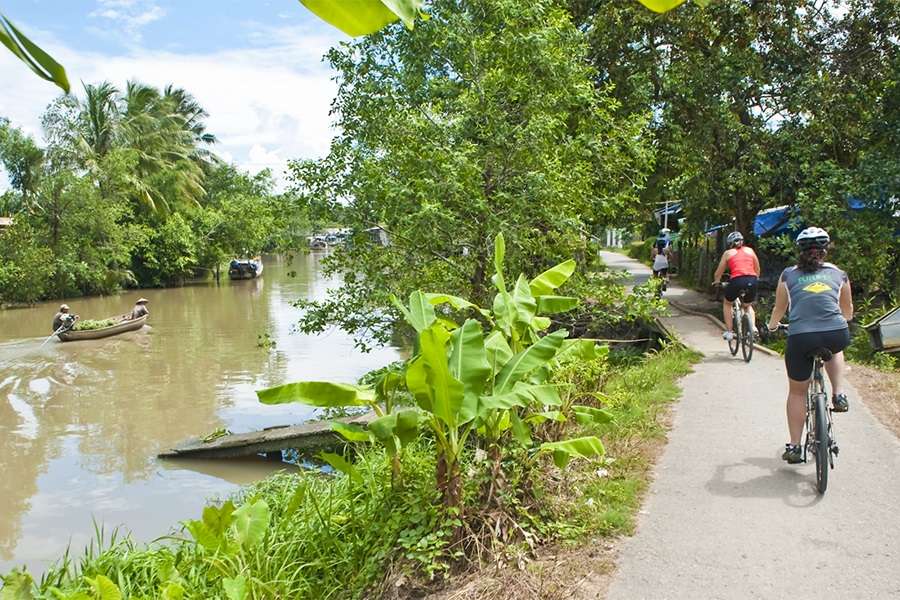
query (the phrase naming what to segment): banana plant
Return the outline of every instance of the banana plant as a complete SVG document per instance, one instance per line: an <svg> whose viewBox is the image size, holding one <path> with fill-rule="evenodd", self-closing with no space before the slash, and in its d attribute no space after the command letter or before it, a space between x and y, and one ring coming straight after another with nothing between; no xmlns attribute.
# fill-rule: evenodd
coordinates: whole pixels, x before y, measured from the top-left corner
<svg viewBox="0 0 900 600"><path fill-rule="evenodd" d="M511 290L507 288L504 272L505 242L502 234L495 238L493 283L498 290L489 311L466 300L449 294L413 292L405 304L393 297L394 304L417 335L416 352L400 372L388 372L374 387L323 382L292 383L256 392L262 403L299 402L318 407L368 406L378 417L365 428L335 423L331 427L351 442L381 442L393 459L396 479L403 447L415 439L420 429L430 430L436 446L436 481L449 515L461 513L462 480L459 465L461 453L471 439L490 452L497 467L500 463L503 441L506 437L530 449L535 456L551 452L558 465L573 458L597 456L603 453L602 443L595 437L553 441L535 447L531 437L532 427L548 420L565 421L558 386L551 382L551 374L560 361L573 357L590 358L598 351L592 340L569 340L565 330L546 333L551 324L548 315L569 310L577 306L577 298L557 295L558 289L574 274L575 261L567 260L530 279L520 274ZM606 419L604 412L589 406L570 411L578 421ZM389 398L399 389L409 393L416 406L398 409ZM467 311L479 318L466 318L460 325L449 311ZM349 465L340 464L338 470L350 473Z"/></svg>
<svg viewBox="0 0 900 600"><path fill-rule="evenodd" d="M418 411L406 408L397 409L397 397L405 391L405 374L395 369L388 369L370 386L316 381L296 382L257 391L258 400L264 404L302 403L310 406L326 408L366 407L377 416L366 427L334 421L330 423L331 429L349 442L366 442L382 444L392 463L392 483L397 484L401 481L401 460L404 447L418 435ZM333 459L326 459L334 468ZM409 317L415 319L424 319L425 317Z"/></svg>

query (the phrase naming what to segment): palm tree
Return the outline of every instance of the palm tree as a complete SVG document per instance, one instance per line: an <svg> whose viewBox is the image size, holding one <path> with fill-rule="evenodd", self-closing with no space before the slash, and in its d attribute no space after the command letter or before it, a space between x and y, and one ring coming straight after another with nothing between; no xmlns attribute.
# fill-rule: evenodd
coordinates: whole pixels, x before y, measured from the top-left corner
<svg viewBox="0 0 900 600"><path fill-rule="evenodd" d="M98 85L85 84L85 97L82 103L81 126L81 137L86 147L95 158L103 158L116 146L120 118L118 102L119 90L109 82L103 82Z"/></svg>
<svg viewBox="0 0 900 600"><path fill-rule="evenodd" d="M167 211L180 204L197 204L204 194L203 183L203 171L196 157L197 145L195 132L187 126L186 117L179 113L175 98L162 95L156 88L136 82L128 82L121 101L122 122L125 146L135 151L137 155L135 186L139 199L155 209ZM195 113L193 119L195 128L203 124L199 114Z"/></svg>

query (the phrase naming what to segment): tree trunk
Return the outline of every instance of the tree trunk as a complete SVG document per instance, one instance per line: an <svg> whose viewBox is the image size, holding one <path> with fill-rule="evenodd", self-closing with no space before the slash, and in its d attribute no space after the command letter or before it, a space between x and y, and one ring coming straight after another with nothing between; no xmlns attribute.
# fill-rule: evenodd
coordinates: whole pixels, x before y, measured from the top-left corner
<svg viewBox="0 0 900 600"><path fill-rule="evenodd" d="M463 535L463 528L461 522L463 514L462 497L462 481L457 460L448 461L446 455L442 453L438 459L436 470L437 484L441 494L441 500L447 516L459 519L461 523L454 527L453 539L451 541L451 545L455 544L461 540Z"/></svg>

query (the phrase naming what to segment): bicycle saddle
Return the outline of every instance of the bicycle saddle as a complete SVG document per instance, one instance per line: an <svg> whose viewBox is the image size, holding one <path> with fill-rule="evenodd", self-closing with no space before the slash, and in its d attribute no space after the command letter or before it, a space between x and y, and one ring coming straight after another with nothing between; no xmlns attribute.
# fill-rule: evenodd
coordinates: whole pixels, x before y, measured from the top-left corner
<svg viewBox="0 0 900 600"><path fill-rule="evenodd" d="M818 348L812 352L810 356L815 357L821 358L822 362L829 362L833 357L833 353L829 349L825 348Z"/></svg>

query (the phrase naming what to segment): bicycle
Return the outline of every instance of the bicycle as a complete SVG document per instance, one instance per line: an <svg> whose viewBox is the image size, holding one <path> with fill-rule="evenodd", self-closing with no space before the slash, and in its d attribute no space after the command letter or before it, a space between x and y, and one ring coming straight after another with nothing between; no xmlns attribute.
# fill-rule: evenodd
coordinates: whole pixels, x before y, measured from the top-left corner
<svg viewBox="0 0 900 600"><path fill-rule="evenodd" d="M668 279L668 268L657 270L653 270L653 278L660 280L656 288L655 294L657 298L661 298L663 294L667 289Z"/></svg>
<svg viewBox="0 0 900 600"><path fill-rule="evenodd" d="M828 396L824 373L824 363L832 359L833 353L825 348L819 348L812 353L814 360L813 374L807 391L806 414L806 438L803 444L803 463L808 462L808 454L812 453L816 463L816 487L819 494L824 494L827 488L829 472L835 465L835 457L839 455L839 447L835 438L831 410L828 401ZM789 326L782 324L778 328L787 332Z"/></svg>
<svg viewBox="0 0 900 600"><path fill-rule="evenodd" d="M729 350L732 356L736 356L739 348L741 350L743 359L748 364L752 359L754 347L754 331L749 314L744 308L743 303L746 296L746 289L742 289L738 296L732 304L732 337L728 341ZM715 285L724 285L720 282Z"/></svg>

